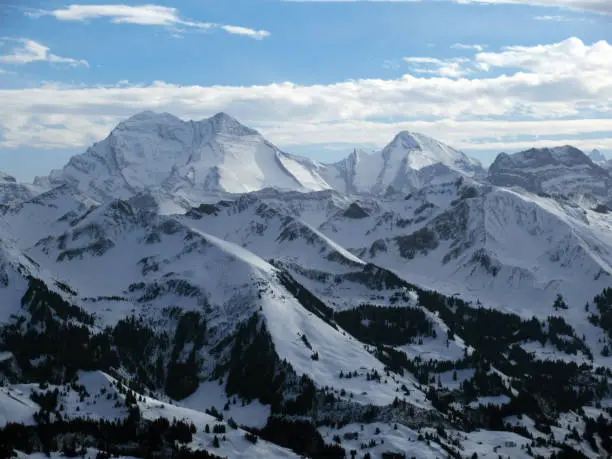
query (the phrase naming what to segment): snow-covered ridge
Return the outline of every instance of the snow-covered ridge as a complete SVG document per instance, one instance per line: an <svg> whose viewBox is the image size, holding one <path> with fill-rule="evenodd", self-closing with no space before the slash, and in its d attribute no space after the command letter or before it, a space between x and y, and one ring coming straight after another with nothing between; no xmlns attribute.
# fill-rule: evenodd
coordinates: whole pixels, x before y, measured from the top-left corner
<svg viewBox="0 0 612 459"><path fill-rule="evenodd" d="M70 184L86 195L102 201L112 198L127 198L136 193L146 190L157 190L171 197L183 198L196 203L203 201L202 196L214 192L242 193L273 187L284 190L313 191L330 188L318 174L314 162L285 154L261 136L258 132L243 125L223 112L202 121L185 121L166 113L142 112L117 125L107 138L95 144L84 153L73 157L63 169L52 171L48 177L36 179L36 183L48 185Z"/></svg>
<svg viewBox="0 0 612 459"><path fill-rule="evenodd" d="M553 148L532 149L510 155L502 152L490 166L488 173L488 180L495 185L520 187L532 192L552 194L567 196L572 195L589 195L606 201L610 199L612 187L612 177L608 171L596 164L583 152L571 146L565 146Z"/></svg>
<svg viewBox="0 0 612 459"><path fill-rule="evenodd" d="M325 164L283 152L252 129L245 126L227 114L221 113L200 121L184 121L171 114L146 111L135 115L117 125L106 139L96 143L82 154L73 157L63 169L52 171L49 176L36 178L35 183L48 188L62 184L69 184L88 196L101 202L113 198L125 199L139 192L147 191L158 195L160 201L171 201L180 207L185 208L210 200L210 196L221 193L238 194L270 188L286 191L306 192L333 189L341 193L364 193L385 194L390 188L402 192L416 186L425 179L418 174L429 166L442 165L456 173L471 176L483 172L479 163L447 145L418 133L401 132L381 151L370 154L357 151L344 160L333 164ZM429 173L425 180L431 180Z"/></svg>

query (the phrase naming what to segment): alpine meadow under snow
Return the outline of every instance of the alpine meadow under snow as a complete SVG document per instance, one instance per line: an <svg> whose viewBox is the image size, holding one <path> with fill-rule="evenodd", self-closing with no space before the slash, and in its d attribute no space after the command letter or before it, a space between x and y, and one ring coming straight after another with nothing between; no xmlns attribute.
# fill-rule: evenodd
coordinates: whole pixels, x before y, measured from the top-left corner
<svg viewBox="0 0 612 459"><path fill-rule="evenodd" d="M30 185L0 172L0 456L61 457L81 454L93 457L266 458L270 457L359 458L537 458L595 458L612 456L612 169L601 153L560 146L499 155L488 169L451 146L417 133L399 132L382 151L367 153L357 149L342 161L326 164L285 152L223 112L202 121L185 121L166 113L142 112L120 123L106 138Z"/></svg>

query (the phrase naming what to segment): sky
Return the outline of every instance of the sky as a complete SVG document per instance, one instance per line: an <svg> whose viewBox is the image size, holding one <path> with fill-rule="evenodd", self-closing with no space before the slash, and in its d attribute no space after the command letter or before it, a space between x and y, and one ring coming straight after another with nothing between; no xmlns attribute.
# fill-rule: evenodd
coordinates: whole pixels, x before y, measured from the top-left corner
<svg viewBox="0 0 612 459"><path fill-rule="evenodd" d="M340 159L354 148L377 149L389 143L397 132L407 130L429 135L489 164L498 153L569 144L587 151L597 148L612 158L612 0L411 0L377 1L185 0L118 3L12 0L0 0L0 169L26 181L63 166L70 157L105 137L119 121L144 110L169 112L181 118L198 120L223 111L258 131L283 150L329 163Z"/></svg>

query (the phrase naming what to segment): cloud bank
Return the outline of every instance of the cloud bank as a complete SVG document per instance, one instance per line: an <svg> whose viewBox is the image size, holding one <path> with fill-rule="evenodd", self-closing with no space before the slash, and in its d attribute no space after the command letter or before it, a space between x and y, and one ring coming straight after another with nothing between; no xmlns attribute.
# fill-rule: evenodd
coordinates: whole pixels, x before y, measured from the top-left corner
<svg viewBox="0 0 612 459"><path fill-rule="evenodd" d="M478 52L461 65L479 72L476 77L436 76L416 72L393 79L359 79L324 85L300 85L288 82L254 86L186 86L163 82L140 85L124 82L111 86L77 86L47 85L37 88L0 90L0 133L0 147L11 148L25 146L43 148L84 147L106 136L118 121L141 110L167 111L187 119L200 119L224 110L247 124L259 129L274 142L283 145L319 145L325 143L352 144L366 143L385 144L398 130L407 129L423 132L462 148L508 150L541 144L574 143L581 136L593 137L584 146L605 149L612 149L612 47L606 40L587 45L576 37L558 43L529 47L512 45L497 52ZM417 58L417 64L439 66L439 62L429 58Z"/></svg>

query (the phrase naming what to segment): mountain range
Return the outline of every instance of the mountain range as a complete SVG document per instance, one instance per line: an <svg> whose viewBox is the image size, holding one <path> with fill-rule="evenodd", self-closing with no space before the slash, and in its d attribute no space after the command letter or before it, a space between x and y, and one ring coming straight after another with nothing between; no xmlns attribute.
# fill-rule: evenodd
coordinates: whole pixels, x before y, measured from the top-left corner
<svg viewBox="0 0 612 459"><path fill-rule="evenodd" d="M60 451L69 437L93 453L106 454L102 440L105 420L122 420L120 428L137 435L160 427L158 416L193 424L183 449L171 438L179 427L168 426L157 443L138 449L116 439L115 452L139 457L162 448L189 457L405 457L601 457L611 454L612 401L612 175L603 156L566 146L499 154L488 169L458 150L421 134L401 131L381 152L355 151L339 162L327 164L286 153L224 112L202 121L183 121L173 115L142 112L121 123L106 138L30 185L0 173L0 375L5 383L0 398L0 439L27 437L29 441L6 443L16 450L44 451L46 437L31 433L44 424L59 429L53 443ZM66 438L84 418L93 424Z"/></svg>

